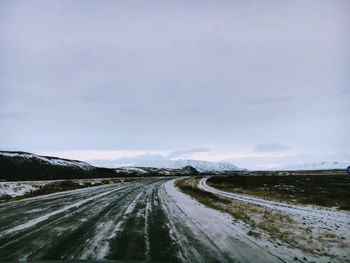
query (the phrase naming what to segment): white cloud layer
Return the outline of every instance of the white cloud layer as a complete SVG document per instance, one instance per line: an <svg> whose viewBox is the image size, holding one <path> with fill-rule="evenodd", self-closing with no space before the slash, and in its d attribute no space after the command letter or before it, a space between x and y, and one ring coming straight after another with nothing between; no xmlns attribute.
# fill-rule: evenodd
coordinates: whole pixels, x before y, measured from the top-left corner
<svg viewBox="0 0 350 263"><path fill-rule="evenodd" d="M216 160L244 156L255 156L263 154L285 155L324 154L350 151L349 129L350 101L349 83L350 53L350 6L348 0L244 1L90 1L32 1L2 0L0 7L0 149L58 153L78 159L105 159L131 157L136 155L155 154ZM266 146L276 141L283 152L273 153ZM265 164L279 162L280 159L268 159ZM198 149L192 152L185 149Z"/></svg>

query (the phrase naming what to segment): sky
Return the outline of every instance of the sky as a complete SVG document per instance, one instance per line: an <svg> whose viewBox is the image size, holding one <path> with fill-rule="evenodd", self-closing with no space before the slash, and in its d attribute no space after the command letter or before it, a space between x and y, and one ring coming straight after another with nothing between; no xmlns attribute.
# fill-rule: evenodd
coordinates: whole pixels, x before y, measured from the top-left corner
<svg viewBox="0 0 350 263"><path fill-rule="evenodd" d="M127 162L132 159L163 158L186 158L213 161L227 160L240 167L253 168L273 167L280 164L325 161L350 161L350 2L346 0L305 0L197 1L157 1L94 1L88 0L34 1L1 0L0 5L0 149L32 152L89 161L102 165L112 162Z"/></svg>

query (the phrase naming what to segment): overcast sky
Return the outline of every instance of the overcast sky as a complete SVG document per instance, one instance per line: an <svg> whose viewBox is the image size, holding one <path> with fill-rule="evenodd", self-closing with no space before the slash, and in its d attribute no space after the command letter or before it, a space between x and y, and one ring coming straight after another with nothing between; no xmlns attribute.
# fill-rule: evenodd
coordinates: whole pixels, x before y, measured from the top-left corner
<svg viewBox="0 0 350 263"><path fill-rule="evenodd" d="M157 155L173 158L192 158L206 160L230 160L236 165L248 167L266 167L292 161L350 160L350 0L242 1L88 1L31 1L1 0L0 5L0 150L20 150L86 160L107 159L121 159Z"/></svg>

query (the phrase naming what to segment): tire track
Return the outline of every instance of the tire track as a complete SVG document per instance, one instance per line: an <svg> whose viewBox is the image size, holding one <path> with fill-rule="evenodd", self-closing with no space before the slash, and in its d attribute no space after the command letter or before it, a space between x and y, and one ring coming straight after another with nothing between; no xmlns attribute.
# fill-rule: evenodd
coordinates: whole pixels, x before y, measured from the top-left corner
<svg viewBox="0 0 350 263"><path fill-rule="evenodd" d="M156 179L85 189L13 202L6 206L1 204L0 260L114 260L130 260L176 262L235 262L239 260L243 262L253 262L251 258L258 259L262 262L275 262L274 258L270 257L256 247L241 241L228 223L211 210L196 203L187 196L170 187L174 183L167 178L156 178ZM194 206L189 208L188 203Z"/></svg>
<svg viewBox="0 0 350 263"><path fill-rule="evenodd" d="M45 255L45 251L50 248L54 247L66 236L72 233L75 233L78 228L85 225L105 209L106 205L113 201L113 197L114 191L102 196L98 197L102 199L92 200L77 208L72 211L64 211L67 213L59 213L36 225L34 229L30 228L24 231L21 231L11 236L2 237L0 240L0 259L16 260L21 255L27 255L28 258L37 259ZM120 195L127 190L126 195L131 191L128 189L121 189L123 191ZM140 185L132 185L127 187L135 188L140 187ZM125 200L125 194L116 200ZM73 235L71 240L75 242L74 235ZM90 229L94 229L94 225L91 225ZM112 194L112 199L107 197ZM59 253L63 254L64 250ZM117 193L120 189L116 189Z"/></svg>

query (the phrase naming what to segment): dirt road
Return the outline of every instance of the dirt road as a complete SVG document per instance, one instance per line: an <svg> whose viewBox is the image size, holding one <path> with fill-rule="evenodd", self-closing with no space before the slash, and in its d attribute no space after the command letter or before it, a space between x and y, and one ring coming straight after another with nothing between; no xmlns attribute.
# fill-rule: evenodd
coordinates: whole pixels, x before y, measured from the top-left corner
<svg viewBox="0 0 350 263"><path fill-rule="evenodd" d="M172 180L165 178L100 186L64 192L17 201L0 204L0 260L55 260L59 259L126 260L182 262L278 262L279 259L247 239L232 227L232 220L226 215L201 205L175 188Z"/></svg>

